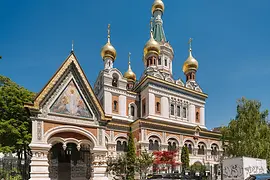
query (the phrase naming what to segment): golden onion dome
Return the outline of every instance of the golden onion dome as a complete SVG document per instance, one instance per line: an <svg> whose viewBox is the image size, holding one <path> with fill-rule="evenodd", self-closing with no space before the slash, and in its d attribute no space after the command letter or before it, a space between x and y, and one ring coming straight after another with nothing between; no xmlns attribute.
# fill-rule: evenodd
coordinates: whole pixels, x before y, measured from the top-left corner
<svg viewBox="0 0 270 180"><path fill-rule="evenodd" d="M128 79L129 82L129 80L135 82L136 80L136 75L130 68L124 73L124 77Z"/></svg>
<svg viewBox="0 0 270 180"><path fill-rule="evenodd" d="M108 42L102 47L101 52L101 56L103 60L107 57L111 58L114 61L116 58L116 51L115 49L110 42L110 24L108 24Z"/></svg>
<svg viewBox="0 0 270 180"><path fill-rule="evenodd" d="M117 56L115 48L111 45L110 41L108 41L102 48L101 52L101 56L103 60L107 57L112 58L113 62L116 58L116 54Z"/></svg>
<svg viewBox="0 0 270 180"><path fill-rule="evenodd" d="M128 81L132 81L135 82L136 80L136 74L132 71L130 63L130 57L131 53L129 53L129 56L128 69L124 74L124 77L127 78Z"/></svg>
<svg viewBox="0 0 270 180"><path fill-rule="evenodd" d="M155 11L158 10L160 10L163 14L164 10L164 7L165 9L164 4L162 1L163 0L155 0L153 4L152 5L152 13L153 15Z"/></svg>
<svg viewBox="0 0 270 180"><path fill-rule="evenodd" d="M147 54L152 53L157 54L155 55L159 55L160 51L160 44L153 38L152 31L150 34L150 38L147 42L144 47L144 57L148 56L147 55Z"/></svg>
<svg viewBox="0 0 270 180"><path fill-rule="evenodd" d="M192 55L192 51L190 48L189 52L189 56L185 62L184 63L183 68L183 72L186 73L191 70L197 71L198 67L198 62Z"/></svg>

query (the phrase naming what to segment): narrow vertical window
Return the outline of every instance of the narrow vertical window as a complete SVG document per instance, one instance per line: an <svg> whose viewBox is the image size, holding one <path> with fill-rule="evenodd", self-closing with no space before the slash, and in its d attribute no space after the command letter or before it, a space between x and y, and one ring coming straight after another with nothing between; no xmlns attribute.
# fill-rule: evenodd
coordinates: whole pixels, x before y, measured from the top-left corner
<svg viewBox="0 0 270 180"><path fill-rule="evenodd" d="M158 101L156 104L156 111L159 112L160 112L160 103Z"/></svg>
<svg viewBox="0 0 270 180"><path fill-rule="evenodd" d="M181 109L180 106L177 106L177 116L180 117L180 113Z"/></svg>
<svg viewBox="0 0 270 180"><path fill-rule="evenodd" d="M165 66L167 66L167 59L165 57Z"/></svg>
<svg viewBox="0 0 270 180"><path fill-rule="evenodd" d="M185 107L183 107L183 118L187 118L187 108Z"/></svg>
<svg viewBox="0 0 270 180"><path fill-rule="evenodd" d="M114 101L113 104L113 111L117 111L118 102L116 101Z"/></svg>
<svg viewBox="0 0 270 180"><path fill-rule="evenodd" d="M174 106L175 105L171 104L171 115L174 115Z"/></svg>
<svg viewBox="0 0 270 180"><path fill-rule="evenodd" d="M158 65L161 65L161 57L159 57L158 60Z"/></svg>
<svg viewBox="0 0 270 180"><path fill-rule="evenodd" d="M196 112L196 122L199 122L199 112Z"/></svg>
<svg viewBox="0 0 270 180"><path fill-rule="evenodd" d="M130 108L131 113L130 111L132 117L133 116L135 115L135 109L133 105L130 106L131 110Z"/></svg>

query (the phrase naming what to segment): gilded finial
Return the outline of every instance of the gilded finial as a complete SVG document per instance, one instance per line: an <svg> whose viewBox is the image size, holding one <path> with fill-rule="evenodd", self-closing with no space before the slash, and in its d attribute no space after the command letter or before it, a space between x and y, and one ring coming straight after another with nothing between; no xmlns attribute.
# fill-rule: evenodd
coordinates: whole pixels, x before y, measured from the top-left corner
<svg viewBox="0 0 270 180"><path fill-rule="evenodd" d="M74 49L74 40L72 40L72 48L71 50L73 53Z"/></svg>
<svg viewBox="0 0 270 180"><path fill-rule="evenodd" d="M192 43L193 39L191 38L190 37L188 42L189 46L189 51L192 51Z"/></svg>
<svg viewBox="0 0 270 180"><path fill-rule="evenodd" d="M151 17L150 22L150 31L154 30L153 29L153 17Z"/></svg>
<svg viewBox="0 0 270 180"><path fill-rule="evenodd" d="M110 44L110 24L108 24L107 33L108 31L108 41Z"/></svg>
<svg viewBox="0 0 270 180"><path fill-rule="evenodd" d="M131 53L129 51L128 56L128 65L130 66Z"/></svg>

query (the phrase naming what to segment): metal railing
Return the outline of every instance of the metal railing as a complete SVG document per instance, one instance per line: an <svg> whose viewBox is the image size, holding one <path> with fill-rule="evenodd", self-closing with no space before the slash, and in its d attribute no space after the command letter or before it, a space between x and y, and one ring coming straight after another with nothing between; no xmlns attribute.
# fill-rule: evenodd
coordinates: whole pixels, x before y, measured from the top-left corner
<svg viewBox="0 0 270 180"><path fill-rule="evenodd" d="M0 158L0 180L27 180L29 179L30 167L30 158L25 161L24 160L20 161L15 157L2 157L4 158Z"/></svg>

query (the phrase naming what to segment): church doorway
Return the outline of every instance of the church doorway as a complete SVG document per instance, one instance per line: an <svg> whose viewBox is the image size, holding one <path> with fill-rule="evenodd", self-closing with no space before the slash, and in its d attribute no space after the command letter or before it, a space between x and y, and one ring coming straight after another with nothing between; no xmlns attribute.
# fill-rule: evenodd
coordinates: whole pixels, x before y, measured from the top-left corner
<svg viewBox="0 0 270 180"><path fill-rule="evenodd" d="M49 152L48 158L49 162L49 177L53 180L89 180L91 177L92 167L91 169L92 159L92 155L90 151L90 145L86 144L76 145L78 144L73 143L61 144L63 143L58 143L53 145Z"/></svg>

